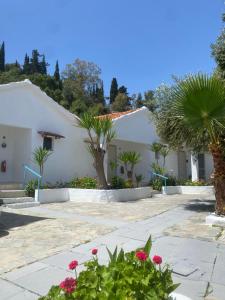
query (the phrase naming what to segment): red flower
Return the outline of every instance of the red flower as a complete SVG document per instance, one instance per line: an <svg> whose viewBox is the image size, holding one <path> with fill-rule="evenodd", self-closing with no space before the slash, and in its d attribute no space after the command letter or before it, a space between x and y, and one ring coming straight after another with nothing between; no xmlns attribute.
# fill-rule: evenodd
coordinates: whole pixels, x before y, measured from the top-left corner
<svg viewBox="0 0 225 300"><path fill-rule="evenodd" d="M68 278L64 278L66 279L60 283L59 287L65 291L66 293L70 294L75 290L76 286L77 283L75 279L71 277L66 277Z"/></svg>
<svg viewBox="0 0 225 300"><path fill-rule="evenodd" d="M137 252L136 253L136 257L141 261L146 261L148 257L147 253L145 251L141 250Z"/></svg>
<svg viewBox="0 0 225 300"><path fill-rule="evenodd" d="M95 248L93 249L92 250L92 254L95 255L96 255L98 251L99 250Z"/></svg>
<svg viewBox="0 0 225 300"><path fill-rule="evenodd" d="M156 264L161 264L162 262L162 257L160 256L155 255L153 258L153 262Z"/></svg>
<svg viewBox="0 0 225 300"><path fill-rule="evenodd" d="M78 265L78 261L75 260L71 262L68 267L69 267L70 271L71 270L77 269L76 268Z"/></svg>

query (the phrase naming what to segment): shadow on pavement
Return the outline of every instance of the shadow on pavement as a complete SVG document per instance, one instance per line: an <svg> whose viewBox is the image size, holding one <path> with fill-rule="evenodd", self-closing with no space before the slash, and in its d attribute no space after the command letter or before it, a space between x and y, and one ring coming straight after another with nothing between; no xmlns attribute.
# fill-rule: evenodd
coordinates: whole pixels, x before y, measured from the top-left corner
<svg viewBox="0 0 225 300"><path fill-rule="evenodd" d="M214 212L215 210L215 200L200 200L196 199L184 205L184 208L187 210L198 212Z"/></svg>
<svg viewBox="0 0 225 300"><path fill-rule="evenodd" d="M0 238L9 234L8 231L9 230L16 227L19 227L27 225L31 223L41 221L46 219L48 218L34 216L24 215L14 213L6 212L2 211L0 217Z"/></svg>

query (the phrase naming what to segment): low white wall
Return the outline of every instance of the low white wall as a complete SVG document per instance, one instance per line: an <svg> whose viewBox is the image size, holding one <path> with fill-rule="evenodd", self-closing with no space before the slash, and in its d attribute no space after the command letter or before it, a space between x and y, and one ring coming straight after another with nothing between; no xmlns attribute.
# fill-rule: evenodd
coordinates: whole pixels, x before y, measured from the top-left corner
<svg viewBox="0 0 225 300"><path fill-rule="evenodd" d="M119 202L132 201L152 197L152 187L141 187L139 188L133 188L113 190L108 190L86 189L71 188L53 189L45 189L39 190L39 202L41 203L62 202L66 201L85 202ZM37 202L37 189L35 192L35 199Z"/></svg>
<svg viewBox="0 0 225 300"><path fill-rule="evenodd" d="M62 202L69 201L69 195L68 188L62 188L58 189L43 189L39 190L39 200L38 197L38 192L36 189L35 192L35 200L40 202L41 203L45 203Z"/></svg>
<svg viewBox="0 0 225 300"><path fill-rule="evenodd" d="M212 186L168 186L162 188L162 193L165 194L169 195L178 194L207 194L214 195L214 187Z"/></svg>

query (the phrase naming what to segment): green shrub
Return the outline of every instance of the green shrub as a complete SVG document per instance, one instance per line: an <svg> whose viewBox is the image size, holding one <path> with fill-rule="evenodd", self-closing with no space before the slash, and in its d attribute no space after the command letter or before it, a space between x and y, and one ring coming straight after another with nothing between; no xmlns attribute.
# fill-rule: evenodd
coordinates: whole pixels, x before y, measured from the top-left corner
<svg viewBox="0 0 225 300"><path fill-rule="evenodd" d="M211 183L208 183L204 181L193 181L189 179L187 180L179 180L177 181L177 185L193 186L206 186L210 184Z"/></svg>
<svg viewBox="0 0 225 300"><path fill-rule="evenodd" d="M168 266L161 267L162 258L155 255L151 260L150 256L151 244L151 239L149 239L144 248L125 254L122 248L118 254L117 249L112 253L108 250L110 260L108 265L100 265L98 262L97 249L92 249L93 259L85 263L86 269L77 276L76 269L78 262L73 260L69 265L69 268L75 271L75 277L67 278L61 282L59 286L53 286L50 290L47 296L39 298L39 300L106 300L140 300L144 299L161 300L168 300L171 294L180 284L173 284L172 273Z"/></svg>
<svg viewBox="0 0 225 300"><path fill-rule="evenodd" d="M93 178L89 177L84 177L80 178L76 178L72 180L69 184L69 187L73 188L90 189L96 189L97 187L97 180Z"/></svg>
<svg viewBox="0 0 225 300"><path fill-rule="evenodd" d="M125 188L125 180L122 178L118 176L113 176L111 181L111 185L112 189L121 189Z"/></svg>
<svg viewBox="0 0 225 300"><path fill-rule="evenodd" d="M162 179L160 178L155 177L151 179L149 185L154 189L152 190L156 190L161 191L162 189L163 184L164 184Z"/></svg>
<svg viewBox="0 0 225 300"><path fill-rule="evenodd" d="M173 176L167 176L166 174L167 179L168 178L166 182L167 186L176 186L177 184L177 179Z"/></svg>
<svg viewBox="0 0 225 300"><path fill-rule="evenodd" d="M35 189L39 188L38 187L38 180L31 180L26 184L25 188L25 192L28 197L34 197L35 193Z"/></svg>
<svg viewBox="0 0 225 300"><path fill-rule="evenodd" d="M145 177L141 174L137 175L138 174L135 174L136 184L137 187L139 187L144 178Z"/></svg>

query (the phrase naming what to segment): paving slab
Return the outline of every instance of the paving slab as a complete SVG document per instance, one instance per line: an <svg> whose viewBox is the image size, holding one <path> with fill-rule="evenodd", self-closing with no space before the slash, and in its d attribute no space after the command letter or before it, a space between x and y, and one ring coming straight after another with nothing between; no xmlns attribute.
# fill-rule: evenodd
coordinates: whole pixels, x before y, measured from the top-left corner
<svg viewBox="0 0 225 300"><path fill-rule="evenodd" d="M16 286L10 282L6 281L7 280L0 279L0 299L3 300L7 300L11 298L9 297L12 297L21 293L24 291L23 289L17 286Z"/></svg>
<svg viewBox="0 0 225 300"><path fill-rule="evenodd" d="M40 262L35 262L21 268L19 268L15 270L2 275L2 277L8 280L14 281L18 279L19 278L37 271L43 269L47 268L48 267L47 265Z"/></svg>
<svg viewBox="0 0 225 300"><path fill-rule="evenodd" d="M213 283L211 283L208 290L209 291L209 295L205 297L205 300L224 300L225 298L225 287L224 285L220 285Z"/></svg>
<svg viewBox="0 0 225 300"><path fill-rule="evenodd" d="M71 272L70 272L53 267L50 266L49 268L40 270L37 271L19 278L14 282L22 288L35 293L39 295L46 295L52 285L57 285L67 277L71 277Z"/></svg>
<svg viewBox="0 0 225 300"><path fill-rule="evenodd" d="M178 293L180 293L186 296L191 298L193 300L200 300L204 299L205 292L207 288L209 282L190 280L174 276L173 277L174 283L180 283L180 285L176 291Z"/></svg>
<svg viewBox="0 0 225 300"><path fill-rule="evenodd" d="M69 263L73 260L77 260L79 264L82 264L87 261L91 259L92 255L86 255L88 254L72 251L66 251L52 256L40 261L45 265L54 266L61 269L67 270L69 271L68 267Z"/></svg>

